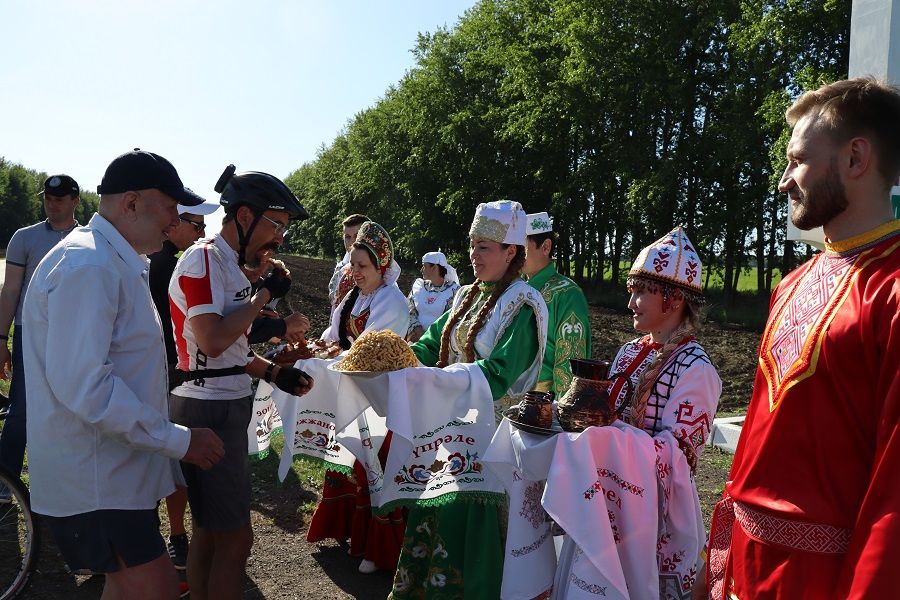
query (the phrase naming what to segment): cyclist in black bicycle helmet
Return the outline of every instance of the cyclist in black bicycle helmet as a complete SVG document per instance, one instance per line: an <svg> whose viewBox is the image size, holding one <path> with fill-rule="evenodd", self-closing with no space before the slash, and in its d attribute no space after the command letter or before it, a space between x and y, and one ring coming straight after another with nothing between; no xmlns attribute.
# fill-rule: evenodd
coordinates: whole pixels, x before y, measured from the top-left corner
<svg viewBox="0 0 900 600"><path fill-rule="evenodd" d="M304 220L309 216L300 202L287 186L279 179L267 173L254 171L236 173L235 165L228 165L215 185L215 191L221 194L220 203L225 209L225 223L235 218L240 207L245 206L249 208L253 216L245 230L239 220L235 220L239 242L238 257L240 266L256 270L269 256L247 256L247 250L254 231L261 220L265 218L265 211L286 212L289 220ZM261 249L263 254L276 249L280 243L271 242ZM276 230L283 234L285 230L276 225Z"/></svg>
<svg viewBox="0 0 900 600"><path fill-rule="evenodd" d="M170 419L177 424L203 423L218 434L224 445L224 455L214 469L205 470L183 465L194 530L188 555L204 557L195 564L189 557L187 576L191 594L204 598L237 598L243 588L244 574L253 539L250 516L251 490L248 454L247 425L254 416L251 377L261 379L289 394L301 396L314 386L312 378L299 369L276 364L252 352L247 332L264 305L288 294L292 281L286 269L276 267L269 275L260 278L258 288L251 285L246 273L264 268L282 242L290 220L308 217L305 210L283 182L269 174L257 172L236 173L233 165L228 166L215 187L227 212L220 232L193 244L181 255L169 283L169 299L178 356L178 368L169 399Z"/></svg>

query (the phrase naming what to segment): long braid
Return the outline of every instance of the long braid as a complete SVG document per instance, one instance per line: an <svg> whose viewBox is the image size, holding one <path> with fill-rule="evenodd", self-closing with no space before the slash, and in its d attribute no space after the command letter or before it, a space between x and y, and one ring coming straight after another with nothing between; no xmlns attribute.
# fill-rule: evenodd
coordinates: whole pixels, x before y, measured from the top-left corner
<svg viewBox="0 0 900 600"><path fill-rule="evenodd" d="M356 301L360 293L360 287L354 286L352 290L347 294L345 303L340 314L338 329L339 338L338 342L343 351L348 349L352 346L347 333L347 324Z"/></svg>
<svg viewBox="0 0 900 600"><path fill-rule="evenodd" d="M498 281L484 305L480 309L473 324L468 331L464 347L463 354L466 362L474 362L475 358L474 347L476 337L484 325L491 311L500 297L519 276L525 262L524 246L517 246L515 255L509 264L502 278Z"/></svg>
<svg viewBox="0 0 900 600"><path fill-rule="evenodd" d="M480 281L476 280L470 287L467 292L465 297L459 307L453 312L442 330L439 355L439 359L435 366L441 368L448 366L449 362L450 337L453 329L458 322L467 312L478 296L480 291Z"/></svg>
<svg viewBox="0 0 900 600"><path fill-rule="evenodd" d="M480 309L475 320L469 330L463 349L463 357L466 362L474 362L475 358L474 349L475 338L485 323L491 311L500 297L519 276L525 262L524 246L517 246L515 255L508 265L503 277L498 281L484 305ZM444 367L448 365L451 332L458 322L469 310L480 292L480 281L476 280L459 307L448 320L442 331L439 361L437 366Z"/></svg>
<svg viewBox="0 0 900 600"><path fill-rule="evenodd" d="M644 420L648 401L659 375L673 353L680 345L684 338L692 334L696 329L691 319L685 318L670 335L651 363L640 375L638 379L637 389L632 400L631 408L630 423L639 429L643 429Z"/></svg>

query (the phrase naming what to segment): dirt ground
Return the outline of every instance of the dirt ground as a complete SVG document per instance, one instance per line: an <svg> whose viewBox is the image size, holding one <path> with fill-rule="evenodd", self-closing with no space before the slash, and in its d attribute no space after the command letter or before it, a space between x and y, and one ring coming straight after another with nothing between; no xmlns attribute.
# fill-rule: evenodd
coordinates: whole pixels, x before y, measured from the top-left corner
<svg viewBox="0 0 900 600"><path fill-rule="evenodd" d="M321 483L310 476L303 482L293 471L284 483L277 483L276 475L278 456L274 453L254 465L252 519L256 538L248 566L244 599L281 598L384 599L390 589L392 573L362 575L357 572L359 560L348 556L345 549L335 543L310 544L305 541L306 524ZM752 387L759 333L725 328L708 322L698 337L718 369L723 382L723 395L719 410L732 412L745 407ZM299 311L310 317L313 331L317 333L326 328L328 317L327 284L332 272L333 262L285 256L295 281L291 295L279 308L282 312ZM100 597L104 578L75 576L68 573L51 539L45 530L38 567L26 598L84 600ZM591 306L594 357L611 359L621 344L635 337L628 312ZM697 482L708 523L709 510L721 492L730 464L730 456L710 449L703 455L697 475ZM409 290L415 272L410 270L399 281L401 289Z"/></svg>

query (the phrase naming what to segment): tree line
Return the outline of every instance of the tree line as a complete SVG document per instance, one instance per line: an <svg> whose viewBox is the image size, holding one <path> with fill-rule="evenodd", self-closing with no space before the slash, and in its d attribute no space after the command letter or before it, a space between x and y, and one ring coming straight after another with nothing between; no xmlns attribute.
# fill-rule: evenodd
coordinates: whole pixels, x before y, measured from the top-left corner
<svg viewBox="0 0 900 600"><path fill-rule="evenodd" d="M43 190L43 185L48 175L10 162L0 156L0 247L5 249L14 232L20 228L33 224L46 218L43 210L42 199L38 194ZM99 197L91 192L82 191L80 204L76 207L75 218L79 223L86 224L99 207Z"/></svg>
<svg viewBox="0 0 900 600"><path fill-rule="evenodd" d="M295 250L312 255L335 255L340 249L340 222L344 215L362 211L389 228L401 260L417 261L423 252L440 248L464 265L468 227L478 202L501 199L519 200L528 212L549 210L561 235L557 265L586 285L623 281L624 268L639 249L679 223L685 226L710 269L720 275L726 304L734 300L739 274L754 265L758 294L768 296L777 274L793 267L807 247L785 241L786 199L776 191L788 135L783 112L800 92L847 75L851 0L481 0L455 26L420 35L413 50L416 65L373 106L355 115L337 137L286 179L312 216L292 229L291 243Z"/></svg>

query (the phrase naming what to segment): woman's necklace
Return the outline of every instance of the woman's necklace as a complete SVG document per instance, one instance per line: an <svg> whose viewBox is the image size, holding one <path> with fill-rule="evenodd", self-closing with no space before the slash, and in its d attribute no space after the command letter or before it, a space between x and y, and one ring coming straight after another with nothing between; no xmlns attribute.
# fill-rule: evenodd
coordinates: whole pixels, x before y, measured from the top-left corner
<svg viewBox="0 0 900 600"><path fill-rule="evenodd" d="M367 293L360 290L360 296L365 297L369 297L373 295L379 290L383 287L385 287L385 286L384 282L377 287L371 291Z"/></svg>

